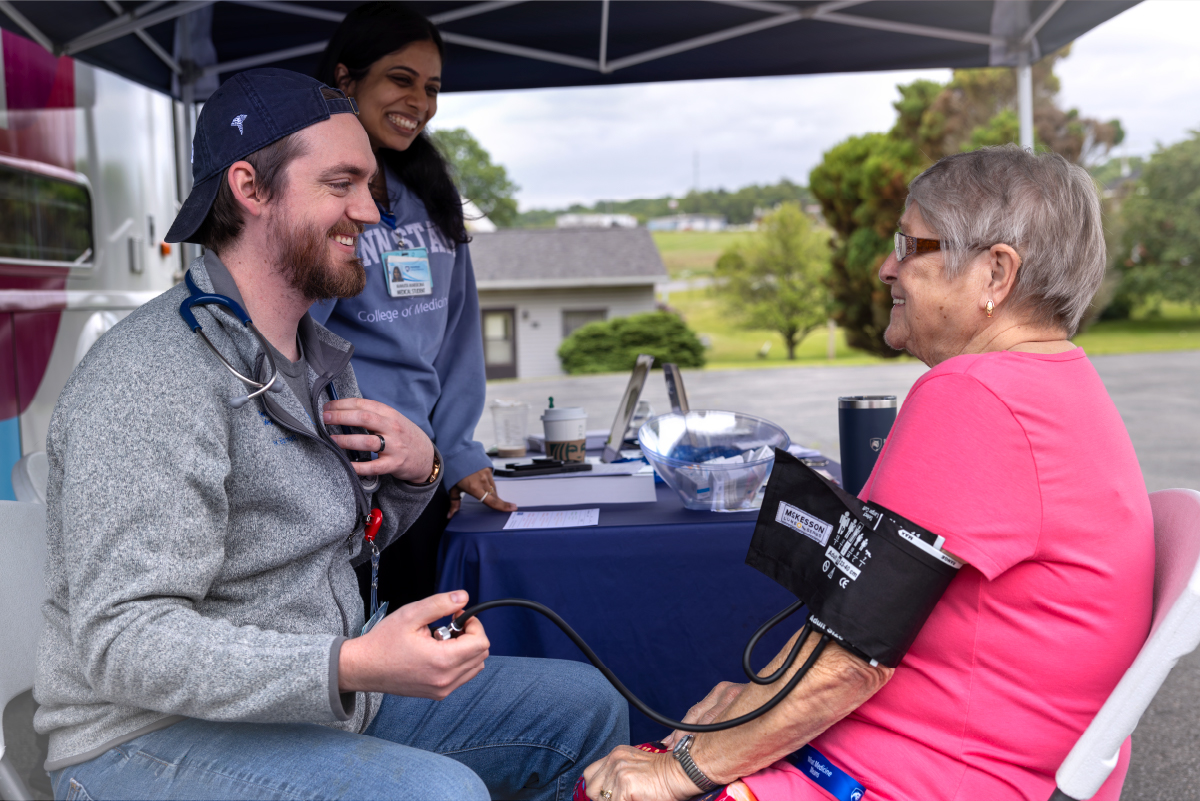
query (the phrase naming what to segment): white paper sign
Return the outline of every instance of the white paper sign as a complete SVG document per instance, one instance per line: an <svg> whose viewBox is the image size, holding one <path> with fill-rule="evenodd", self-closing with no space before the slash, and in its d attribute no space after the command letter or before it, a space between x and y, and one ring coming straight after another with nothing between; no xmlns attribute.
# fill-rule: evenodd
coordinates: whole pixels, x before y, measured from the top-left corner
<svg viewBox="0 0 1200 801"><path fill-rule="evenodd" d="M599 521L599 508L592 509L526 512L512 512L504 526L504 530L558 528L597 526Z"/></svg>

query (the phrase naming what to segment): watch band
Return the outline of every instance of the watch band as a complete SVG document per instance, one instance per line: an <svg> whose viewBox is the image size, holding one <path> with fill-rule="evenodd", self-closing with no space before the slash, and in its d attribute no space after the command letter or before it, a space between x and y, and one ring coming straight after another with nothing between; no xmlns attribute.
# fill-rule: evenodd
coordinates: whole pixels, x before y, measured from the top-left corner
<svg viewBox="0 0 1200 801"><path fill-rule="evenodd" d="M672 753L688 777L699 789L701 793L709 792L717 787L696 765L690 754L690 748L695 735L689 734L682 737L674 747Z"/></svg>
<svg viewBox="0 0 1200 801"><path fill-rule="evenodd" d="M434 452L433 465L432 470L428 478L423 482L405 482L413 486L427 486L436 482L440 476L443 466L439 451L435 447Z"/></svg>

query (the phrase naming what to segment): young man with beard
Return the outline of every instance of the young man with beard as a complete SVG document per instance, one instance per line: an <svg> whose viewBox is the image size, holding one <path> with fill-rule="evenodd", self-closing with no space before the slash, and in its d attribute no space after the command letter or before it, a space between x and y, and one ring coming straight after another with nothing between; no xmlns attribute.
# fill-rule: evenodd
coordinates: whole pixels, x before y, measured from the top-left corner
<svg viewBox="0 0 1200 801"><path fill-rule="evenodd" d="M443 593L401 608L366 631L353 566L369 558L364 522L373 509L383 510L374 545L386 548L419 515L439 481L440 456L422 431L385 404L361 399L350 362L352 347L307 316L313 301L361 292L365 273L355 254L356 236L379 218L368 185L376 164L351 100L309 78L283 70L256 70L235 75L206 102L192 147L195 184L167 239L201 242L208 251L189 268L197 292L224 295L243 307L267 345L220 304L192 308L212 346L239 372L265 384L279 371L270 390L246 402L247 389L179 315L190 288L180 284L130 315L92 347L63 390L49 429L48 545L50 586L36 688L38 730L50 736L49 770L57 798L564 798L583 768L627 738L627 707L594 669L577 663L493 657L477 619L456 641L435 641L428 625L465 607L466 592ZM350 461L343 448L377 453L370 461Z"/></svg>

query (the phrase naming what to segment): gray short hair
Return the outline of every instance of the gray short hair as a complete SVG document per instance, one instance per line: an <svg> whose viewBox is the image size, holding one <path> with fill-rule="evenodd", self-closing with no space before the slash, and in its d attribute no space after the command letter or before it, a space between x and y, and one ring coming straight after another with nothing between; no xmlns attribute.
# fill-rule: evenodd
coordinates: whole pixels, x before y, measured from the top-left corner
<svg viewBox="0 0 1200 801"><path fill-rule="evenodd" d="M1055 153L1033 154L1013 144L953 155L939 161L910 182L906 207L916 202L923 218L941 239L947 277L956 277L974 257L998 243L1009 244L1023 259L1011 301L1041 324L1061 325L1073 337L1105 274L1106 252L1098 193L1089 173Z"/></svg>

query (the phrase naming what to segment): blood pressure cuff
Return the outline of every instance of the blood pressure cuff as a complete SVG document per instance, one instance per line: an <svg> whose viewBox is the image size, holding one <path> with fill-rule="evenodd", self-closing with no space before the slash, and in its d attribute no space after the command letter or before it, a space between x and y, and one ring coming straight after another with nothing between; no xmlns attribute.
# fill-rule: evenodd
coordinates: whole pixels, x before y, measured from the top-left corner
<svg viewBox="0 0 1200 801"><path fill-rule="evenodd" d="M778 449L746 562L805 601L812 626L863 658L890 667L897 667L962 563L941 551L942 538L878 504L858 500L787 453Z"/></svg>

